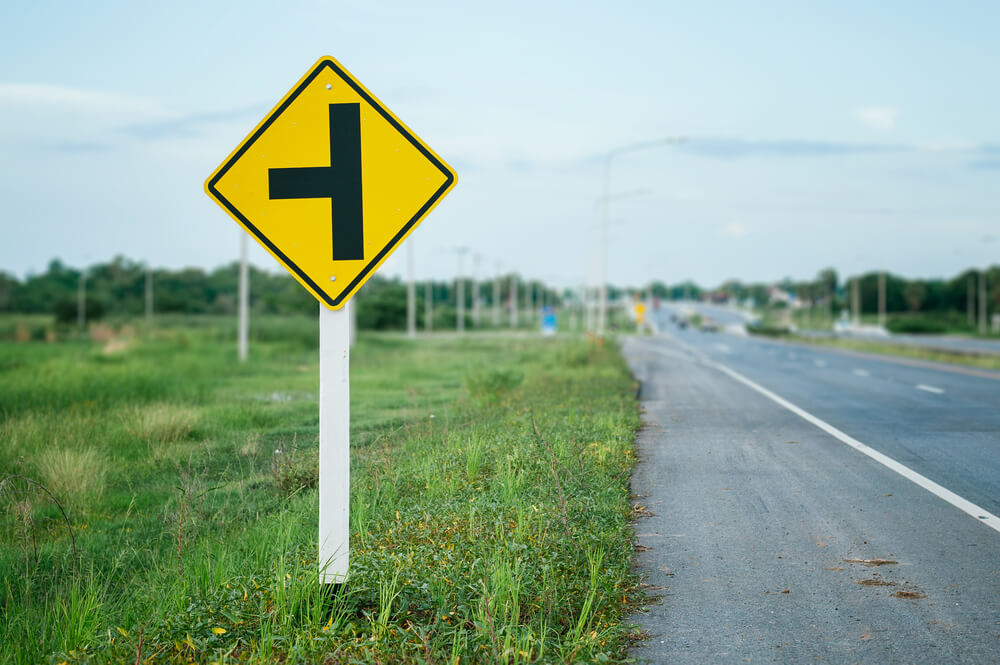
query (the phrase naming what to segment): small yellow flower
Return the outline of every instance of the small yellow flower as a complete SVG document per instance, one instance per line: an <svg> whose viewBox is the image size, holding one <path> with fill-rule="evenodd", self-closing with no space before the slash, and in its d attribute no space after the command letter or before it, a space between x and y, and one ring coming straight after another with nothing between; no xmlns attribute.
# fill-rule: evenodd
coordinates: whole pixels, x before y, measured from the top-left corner
<svg viewBox="0 0 1000 665"><path fill-rule="evenodd" d="M221 635L227 633L226 629L219 627L212 627L212 632L217 635Z"/></svg>

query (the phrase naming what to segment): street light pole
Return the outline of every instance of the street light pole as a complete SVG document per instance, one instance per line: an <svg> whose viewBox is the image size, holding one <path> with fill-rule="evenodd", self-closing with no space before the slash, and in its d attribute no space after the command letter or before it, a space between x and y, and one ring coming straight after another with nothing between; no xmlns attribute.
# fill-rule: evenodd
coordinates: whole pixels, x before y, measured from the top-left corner
<svg viewBox="0 0 1000 665"><path fill-rule="evenodd" d="M81 330L85 327L86 317L86 268L82 268L78 282L78 294L77 311L78 326Z"/></svg>
<svg viewBox="0 0 1000 665"><path fill-rule="evenodd" d="M473 324L475 328L479 329L480 321L480 307L479 290L478 275L481 258L480 254L474 254L473 257L472 292Z"/></svg>
<svg viewBox="0 0 1000 665"><path fill-rule="evenodd" d="M407 244L407 334L410 339L416 338L416 291L414 279L414 252L412 238Z"/></svg>
<svg viewBox="0 0 1000 665"><path fill-rule="evenodd" d="M429 279L425 284L425 333L429 333L432 332L433 326L433 283L431 279Z"/></svg>
<svg viewBox="0 0 1000 665"><path fill-rule="evenodd" d="M516 273L512 272L510 279L510 294L509 298L510 314L510 328L516 330L518 326L518 279Z"/></svg>
<svg viewBox="0 0 1000 665"><path fill-rule="evenodd" d="M886 272L880 271L878 279L878 322L879 326L884 327L886 323Z"/></svg>
<svg viewBox="0 0 1000 665"><path fill-rule="evenodd" d="M493 283L493 298L492 321L494 328L499 328L501 316L500 307L501 286L500 283L501 269L500 262L496 261L496 271Z"/></svg>
<svg viewBox="0 0 1000 665"><path fill-rule="evenodd" d="M454 249L458 256L458 273L456 281L456 299L457 333L460 334L464 333L465 300L464 287L464 279L463 275L464 271L463 261L464 255L468 250L464 247Z"/></svg>
<svg viewBox="0 0 1000 665"><path fill-rule="evenodd" d="M981 269L979 275L979 333L984 336L987 332L987 292L986 269Z"/></svg>
<svg viewBox="0 0 1000 665"><path fill-rule="evenodd" d="M609 198L612 161L615 157L627 153L668 145L680 144L684 141L684 137L668 137L661 139L628 145L613 149L606 154L604 162L603 193L603 209L601 231L601 248L599 266L599 308L597 326L597 333L600 337L604 337L607 320L607 270L608 248Z"/></svg>
<svg viewBox="0 0 1000 665"><path fill-rule="evenodd" d="M153 316L153 276L151 268L147 263L145 274L145 306L146 322L148 327L151 327Z"/></svg>

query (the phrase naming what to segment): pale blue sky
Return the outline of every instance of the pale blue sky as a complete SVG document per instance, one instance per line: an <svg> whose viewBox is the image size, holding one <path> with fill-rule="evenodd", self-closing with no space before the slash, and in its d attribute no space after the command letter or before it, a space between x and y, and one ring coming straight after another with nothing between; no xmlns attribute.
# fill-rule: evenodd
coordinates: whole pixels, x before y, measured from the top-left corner
<svg viewBox="0 0 1000 665"><path fill-rule="evenodd" d="M1000 261L1000 93L995 70L1000 58L1000 2L657 2L629 3L121 2L72 3L67 1L0 4L0 196L3 200L0 271L41 271L54 255L75 266L121 253L162 266L215 266L235 258L240 230L202 191L202 181L320 55L334 55L459 172L459 185L414 234L418 276L450 277L456 268L451 248L463 244L483 257L481 275L502 266L566 285L586 280L595 241L594 204L601 188L601 155L615 146L666 136L685 135L686 144L623 156L614 165L612 191L647 188L647 195L614 202L608 278L616 284L691 278L712 285L732 276L755 281L808 276L831 264L843 273L883 268L913 276L946 276L972 265ZM382 268L389 276L405 270L402 251ZM252 260L277 268L262 249Z"/></svg>

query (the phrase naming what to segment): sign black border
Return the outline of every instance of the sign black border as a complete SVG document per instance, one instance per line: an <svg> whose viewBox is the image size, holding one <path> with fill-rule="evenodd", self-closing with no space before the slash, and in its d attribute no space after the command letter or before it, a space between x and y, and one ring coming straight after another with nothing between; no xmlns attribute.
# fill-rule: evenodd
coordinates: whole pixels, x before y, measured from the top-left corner
<svg viewBox="0 0 1000 665"><path fill-rule="evenodd" d="M288 268L313 290L325 303L334 308L339 307L345 300L391 250L395 248L410 229L416 225L427 212L455 182L456 175L434 155L412 134L335 62L324 58L283 102L268 116L266 120L240 147L225 163L207 183L208 191ZM388 243L375 256L337 297L333 298L320 287L261 232L257 227L216 189L217 183L256 141L327 66L371 106L439 170L446 176L445 182Z"/></svg>

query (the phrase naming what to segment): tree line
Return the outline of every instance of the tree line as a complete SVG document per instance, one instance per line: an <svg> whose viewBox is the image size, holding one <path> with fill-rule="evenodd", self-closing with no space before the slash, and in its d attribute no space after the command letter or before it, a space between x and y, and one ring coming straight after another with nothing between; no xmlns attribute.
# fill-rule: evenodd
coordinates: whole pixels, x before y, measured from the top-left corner
<svg viewBox="0 0 1000 665"><path fill-rule="evenodd" d="M69 266L57 259L51 260L45 272L21 279L0 270L0 312L54 315L57 323L69 324L77 320L81 281L84 285L86 315L88 320L142 316L145 312L147 279L151 281L154 314L232 314L236 313L239 263L235 262L207 271L195 267L173 270L161 268L149 269L142 263L119 256L108 262L93 265L83 270ZM314 297L286 273L265 271L250 265L250 310L255 314L316 314L318 305ZM352 301L356 304L358 327L368 329L406 329L406 283L376 275L365 284ZM418 325L423 327L428 295L432 303L432 327L440 329L456 326L457 290L455 281L417 282ZM536 280L526 280L513 275L520 308L530 307L529 303L557 305L562 301L562 293ZM478 282L480 305L487 307L493 306L493 279ZM505 308L510 298L512 275L500 276L500 302ZM466 317L471 317L474 296L472 279L466 279L464 286ZM492 320L489 312L484 311L481 318L485 326Z"/></svg>

